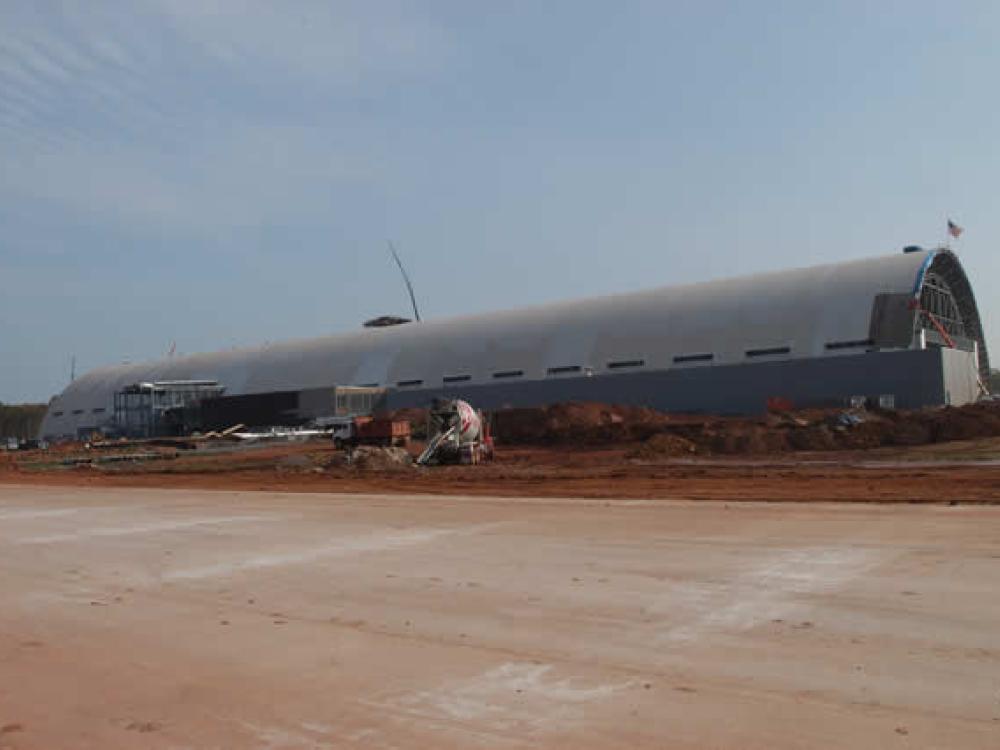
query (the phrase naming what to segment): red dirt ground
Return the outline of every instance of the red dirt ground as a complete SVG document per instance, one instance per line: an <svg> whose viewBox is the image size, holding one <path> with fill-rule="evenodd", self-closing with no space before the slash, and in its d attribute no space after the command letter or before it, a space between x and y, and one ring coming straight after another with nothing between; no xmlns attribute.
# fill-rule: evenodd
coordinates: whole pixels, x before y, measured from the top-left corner
<svg viewBox="0 0 1000 750"><path fill-rule="evenodd" d="M163 487L314 492L384 492L548 497L633 498L666 498L700 500L847 501L903 503L995 503L1000 501L1000 464L967 459L1000 459L1000 439L958 442L912 449L790 454L749 460L732 458L641 461L633 458L641 444L627 443L612 447L534 446L501 447L496 462L490 465L364 470L343 466L343 456L324 443L285 444L227 453L167 452L164 460L71 467L38 464L42 460L51 462L55 456L31 452L0 458L0 482L45 485Z"/></svg>
<svg viewBox="0 0 1000 750"><path fill-rule="evenodd" d="M248 446L206 441L198 451L167 445L110 443L100 450L73 443L48 450L0 454L0 482L86 486L170 487L318 492L389 492L517 496L673 498L728 500L996 503L1000 497L1000 403L987 402L966 407L890 412L873 411L811 410L770 414L757 419L666 414L643 408L586 403L568 403L539 408L503 410L492 417L499 448L496 463L484 466L359 468L345 465L344 455L325 441ZM411 420L417 433L424 427L425 411L411 410L394 416ZM132 455L136 460L107 461Z"/></svg>

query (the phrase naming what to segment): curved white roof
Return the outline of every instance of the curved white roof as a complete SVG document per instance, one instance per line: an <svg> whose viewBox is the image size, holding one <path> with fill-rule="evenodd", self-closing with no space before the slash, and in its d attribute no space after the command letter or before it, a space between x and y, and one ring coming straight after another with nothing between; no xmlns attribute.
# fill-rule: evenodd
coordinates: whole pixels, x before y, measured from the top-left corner
<svg viewBox="0 0 1000 750"><path fill-rule="evenodd" d="M443 377L469 375L471 383L491 382L495 372L522 371L524 379L546 378L549 368L588 367L600 373L612 362L643 360L645 370L679 366L674 357L712 353L712 365L745 362L748 350L789 348L785 357L835 356L837 351L826 350L826 343L868 340L873 302L878 293L918 295L924 273L936 255L946 254L960 270L952 254L945 251L922 251L730 279L543 305L502 312L443 319L243 349L195 355L96 369L75 380L51 405L42 428L42 435L75 434L78 427L99 424L93 410L110 417L115 390L142 381L202 379L218 380L227 395L319 388L337 385L394 385L408 381L422 381L422 387L441 387Z"/></svg>

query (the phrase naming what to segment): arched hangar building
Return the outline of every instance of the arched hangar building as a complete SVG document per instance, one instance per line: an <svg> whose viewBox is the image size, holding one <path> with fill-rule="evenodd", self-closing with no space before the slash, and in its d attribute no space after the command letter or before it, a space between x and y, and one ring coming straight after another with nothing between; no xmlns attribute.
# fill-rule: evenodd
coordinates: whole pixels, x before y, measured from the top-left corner
<svg viewBox="0 0 1000 750"><path fill-rule="evenodd" d="M537 306L503 312L400 325L257 347L100 368L73 381L51 404L40 431L43 438L76 437L95 430L114 431L124 395L143 387L188 388L191 393L254 404L275 423L303 422L332 411L332 393L336 386L386 387L389 408L427 404L434 396L462 397L488 409L578 400L639 404L676 412L760 413L775 398L800 406L844 404L853 397L891 397L897 408L966 403L980 396L989 366L981 322L970 282L957 257L951 251L910 248L904 253L802 269Z"/></svg>

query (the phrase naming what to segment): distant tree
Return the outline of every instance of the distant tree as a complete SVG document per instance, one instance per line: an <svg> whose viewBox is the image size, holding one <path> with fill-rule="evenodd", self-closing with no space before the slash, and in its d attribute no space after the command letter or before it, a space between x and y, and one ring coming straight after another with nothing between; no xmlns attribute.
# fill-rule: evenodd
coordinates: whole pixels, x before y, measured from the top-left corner
<svg viewBox="0 0 1000 750"><path fill-rule="evenodd" d="M22 439L31 439L36 438L47 408L45 404L34 404L8 405L0 404L0 437L14 437Z"/></svg>
<svg viewBox="0 0 1000 750"><path fill-rule="evenodd" d="M996 369L992 369L987 384L991 393L995 394L1000 393L1000 370Z"/></svg>

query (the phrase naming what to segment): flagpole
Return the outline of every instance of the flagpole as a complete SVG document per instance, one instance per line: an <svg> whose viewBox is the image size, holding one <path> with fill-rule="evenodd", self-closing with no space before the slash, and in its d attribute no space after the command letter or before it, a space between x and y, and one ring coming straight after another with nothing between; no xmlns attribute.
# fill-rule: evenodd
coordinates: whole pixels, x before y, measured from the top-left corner
<svg viewBox="0 0 1000 750"><path fill-rule="evenodd" d="M956 224L949 218L946 219L946 239L944 247L950 251L953 251L951 241L953 239L957 241L960 237L964 230L964 228Z"/></svg>

